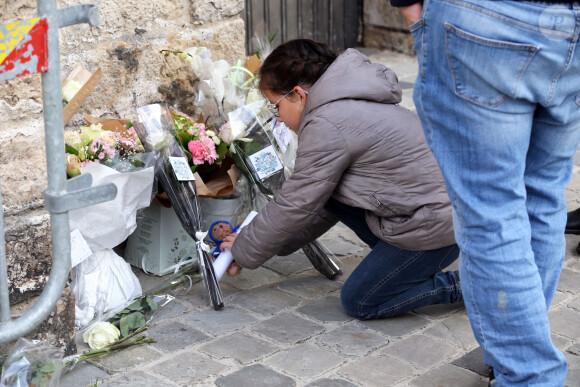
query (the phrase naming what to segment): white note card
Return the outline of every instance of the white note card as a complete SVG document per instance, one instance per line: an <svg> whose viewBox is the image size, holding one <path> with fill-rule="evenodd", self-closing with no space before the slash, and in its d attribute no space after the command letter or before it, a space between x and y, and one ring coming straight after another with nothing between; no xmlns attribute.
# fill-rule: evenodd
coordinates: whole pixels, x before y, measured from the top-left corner
<svg viewBox="0 0 580 387"><path fill-rule="evenodd" d="M195 180L194 176L185 157L169 157L169 160L172 166L178 180L181 181L190 181Z"/></svg>
<svg viewBox="0 0 580 387"><path fill-rule="evenodd" d="M70 234L71 256L71 267L74 267L89 257L93 253L87 243L78 229L74 229Z"/></svg>

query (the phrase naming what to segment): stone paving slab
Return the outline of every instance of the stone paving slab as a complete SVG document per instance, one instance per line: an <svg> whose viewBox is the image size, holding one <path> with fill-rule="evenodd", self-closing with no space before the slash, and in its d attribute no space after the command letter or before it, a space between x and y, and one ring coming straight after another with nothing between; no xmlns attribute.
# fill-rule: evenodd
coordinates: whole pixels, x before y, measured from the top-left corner
<svg viewBox="0 0 580 387"><path fill-rule="evenodd" d="M315 342L319 347L330 350L344 356L352 356L359 357L367 354L388 343L388 339L372 330L356 325L345 325L331 331L325 333L317 338Z"/></svg>
<svg viewBox="0 0 580 387"><path fill-rule="evenodd" d="M350 316L342 309L339 297L334 295L330 295L309 303L297 309L297 311L302 314L310 318L312 318L322 322L346 322L354 319Z"/></svg>
<svg viewBox="0 0 580 387"><path fill-rule="evenodd" d="M425 387L440 386L487 387L486 369L480 349L472 333L464 306L460 304L428 306L394 318L366 321L359 321L348 316L340 306L340 290L347 278L370 250L351 230L339 223L319 239L334 252L344 275L331 282L312 268L304 255L298 252L288 257L276 257L258 270L245 270L237 277L225 277L220 284L226 307L220 311L213 310L204 297L202 282L193 283L189 292L183 293L189 286L179 289L174 300L159 311L150 322L148 336L157 338L157 343L127 349L80 365L63 377L63 387L95 386L95 379L98 386L278 386L341 387L364 386ZM580 387L580 255L576 251L580 235L566 235L566 252L564 268L549 314L554 344L565 353L569 366L566 386ZM417 71L416 58L397 53L368 51L373 61L385 63L397 73L403 89L403 106L413 110L412 87ZM569 211L580 207L580 152L576 153L572 182L566 190ZM162 283L162 278L139 273L144 290Z"/></svg>
<svg viewBox="0 0 580 387"><path fill-rule="evenodd" d="M214 380L220 375L229 370L227 365L218 361L200 355L197 350L183 352L164 361L156 364L151 370L155 373L181 386L194 386L199 385L205 380Z"/></svg>
<svg viewBox="0 0 580 387"><path fill-rule="evenodd" d="M331 351L322 349L310 344L303 344L305 345L293 347L285 351L280 352L267 359L263 363L301 380L310 380L336 367L345 361L343 357Z"/></svg>
<svg viewBox="0 0 580 387"><path fill-rule="evenodd" d="M411 365L395 358L371 356L367 356L341 368L338 373L348 379L356 381L359 386L392 386L404 380L409 378L409 375L414 375L419 372Z"/></svg>
<svg viewBox="0 0 580 387"><path fill-rule="evenodd" d="M322 325L289 313L283 313L272 318L261 322L252 327L251 331L267 338L281 345L289 345L304 341L325 331L325 327Z"/></svg>

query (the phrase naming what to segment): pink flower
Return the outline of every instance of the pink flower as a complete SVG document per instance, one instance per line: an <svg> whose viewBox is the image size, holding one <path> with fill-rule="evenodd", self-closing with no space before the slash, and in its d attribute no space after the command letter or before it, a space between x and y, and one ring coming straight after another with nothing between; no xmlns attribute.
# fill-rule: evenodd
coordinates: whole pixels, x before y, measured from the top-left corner
<svg viewBox="0 0 580 387"><path fill-rule="evenodd" d="M219 157L216 152L215 144L211 138L202 136L200 140L193 140L188 143L188 148L192 155L194 165L199 165L203 164L207 161L210 165L214 163Z"/></svg>

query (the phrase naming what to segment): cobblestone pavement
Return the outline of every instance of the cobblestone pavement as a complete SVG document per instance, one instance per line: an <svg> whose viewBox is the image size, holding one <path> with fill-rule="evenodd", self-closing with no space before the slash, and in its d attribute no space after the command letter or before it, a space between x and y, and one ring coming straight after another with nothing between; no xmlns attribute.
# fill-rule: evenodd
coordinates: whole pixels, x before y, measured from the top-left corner
<svg viewBox="0 0 580 387"><path fill-rule="evenodd" d="M326 386L487 386L481 351L472 333L464 306L431 306L394 318L363 322L351 318L342 311L339 300L341 285L369 250L349 229L339 224L321 238L338 257L345 275L335 281L328 280L316 272L303 254L273 258L263 267L253 271L245 270L237 277L224 278L221 284L226 306L222 311L215 311L204 303L200 282L185 296L179 296L161 310L150 324L149 337L157 339L157 343L135 347L85 363L66 375L61 382L63 386L101 385L106 386ZM569 363L567 386L580 386L580 256L575 252L580 236L566 235L567 249L562 275L550 312L553 340L565 354ZM417 70L416 58L394 53L365 51L373 61L386 64L396 72L404 89L402 105L413 110L412 89ZM580 151L575 161L574 176L566 192L569 212L580 206ZM152 287L158 278L141 275L144 288ZM78 351L87 349L81 343Z"/></svg>

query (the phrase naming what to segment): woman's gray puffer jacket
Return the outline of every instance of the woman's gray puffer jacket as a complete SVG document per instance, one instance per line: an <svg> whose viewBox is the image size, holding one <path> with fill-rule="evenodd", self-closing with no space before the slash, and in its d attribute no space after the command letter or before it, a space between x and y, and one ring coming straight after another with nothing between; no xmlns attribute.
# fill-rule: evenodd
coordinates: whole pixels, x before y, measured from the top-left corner
<svg viewBox="0 0 580 387"><path fill-rule="evenodd" d="M310 89L300 121L297 156L294 173L284 184L273 200L265 206L254 220L240 232L231 250L235 259L242 267L256 268L275 255L287 255L326 232L337 221L323 209L330 196L347 205L365 209L368 227L380 239L399 248L414 250L430 250L455 244L452 222L451 206L438 165L427 144L418 118L415 114L398 105L402 93L395 73L381 64L373 64L363 55L352 48L340 55Z"/></svg>

